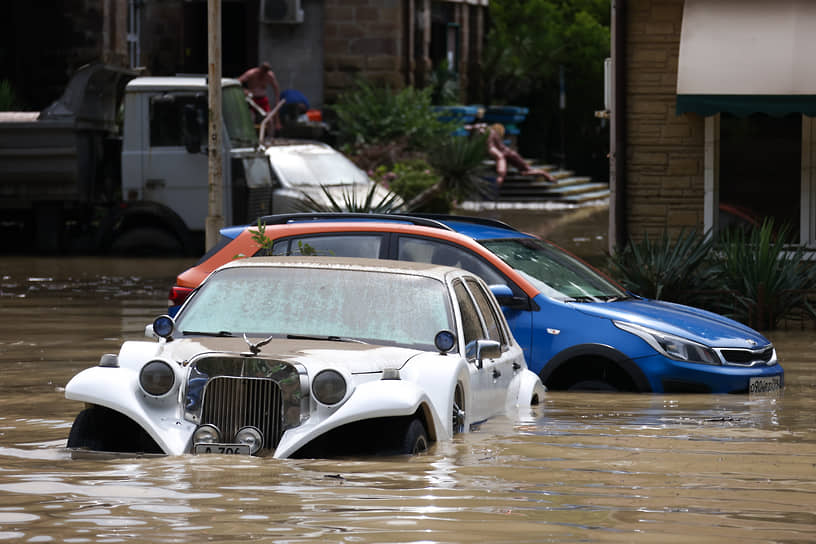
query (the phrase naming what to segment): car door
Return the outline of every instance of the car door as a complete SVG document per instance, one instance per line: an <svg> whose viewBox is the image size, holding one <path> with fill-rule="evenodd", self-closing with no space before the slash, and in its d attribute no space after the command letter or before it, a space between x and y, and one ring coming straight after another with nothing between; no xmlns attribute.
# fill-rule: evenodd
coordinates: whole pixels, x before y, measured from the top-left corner
<svg viewBox="0 0 816 544"><path fill-rule="evenodd" d="M511 281L487 261L470 250L439 240L401 235L396 243L396 259L401 260L439 264L454 266L469 271L482 279L487 285L504 284L511 288L515 296L525 300L527 296L521 288ZM501 307L502 311L516 340L524 352L524 356L529 360L533 343L533 312L528 308L517 308Z"/></svg>
<svg viewBox="0 0 816 544"><path fill-rule="evenodd" d="M469 361L469 368L471 376L471 398L468 409L473 423L478 423L504 410L504 401L509 380L510 373L505 371L505 350L502 355L495 359L483 359L481 366L475 360ZM475 341L490 339L486 324L478 305L471 292L462 280L456 280L453 285L462 322L462 331L464 338L465 349Z"/></svg>

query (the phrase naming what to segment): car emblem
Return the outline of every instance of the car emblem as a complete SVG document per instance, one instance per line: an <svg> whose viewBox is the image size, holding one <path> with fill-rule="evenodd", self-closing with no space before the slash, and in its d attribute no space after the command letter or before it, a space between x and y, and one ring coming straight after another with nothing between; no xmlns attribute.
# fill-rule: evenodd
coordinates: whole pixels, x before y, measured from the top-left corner
<svg viewBox="0 0 816 544"><path fill-rule="evenodd" d="M747 343L751 346L756 346L757 344L758 343L754 340L750 339L746 339Z"/></svg>

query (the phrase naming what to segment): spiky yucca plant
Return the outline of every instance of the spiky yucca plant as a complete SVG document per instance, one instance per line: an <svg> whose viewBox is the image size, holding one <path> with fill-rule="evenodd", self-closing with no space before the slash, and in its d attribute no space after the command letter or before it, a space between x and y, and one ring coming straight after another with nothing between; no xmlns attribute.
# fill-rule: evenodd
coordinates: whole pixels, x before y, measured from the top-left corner
<svg viewBox="0 0 816 544"><path fill-rule="evenodd" d="M766 219L760 227L747 231L735 229L722 233L713 254L720 270L720 281L731 296L721 302L719 311L760 330L769 330L778 327L779 320L796 312L802 312L816 319L816 311L808 298L816 287L816 264L807 260L807 249L793 244L789 225L776 228L772 219Z"/></svg>
<svg viewBox="0 0 816 544"><path fill-rule="evenodd" d="M653 240L647 235L639 242L630 241L626 246L608 257L607 262L611 274L625 287L631 291L648 298L678 302L696 305L706 305L712 280L717 272L705 262L712 244L709 238L699 235L693 230L689 231L683 230L673 240L665 230L659 239Z"/></svg>
<svg viewBox="0 0 816 544"><path fill-rule="evenodd" d="M389 213L399 211L403 202L399 195L391 191L375 200L375 194L379 184L373 183L363 198L359 199L356 192L351 190L342 192L342 200L337 200L326 186L321 186L321 190L327 198L328 204L317 200L308 194L303 193L304 202L299 206L303 212L354 212L377 213Z"/></svg>

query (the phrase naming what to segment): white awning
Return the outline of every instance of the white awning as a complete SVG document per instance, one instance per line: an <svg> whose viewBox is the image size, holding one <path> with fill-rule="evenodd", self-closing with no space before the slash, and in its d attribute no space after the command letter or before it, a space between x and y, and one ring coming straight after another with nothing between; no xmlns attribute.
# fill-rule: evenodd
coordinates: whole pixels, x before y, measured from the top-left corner
<svg viewBox="0 0 816 544"><path fill-rule="evenodd" d="M794 112L816 115L816 0L685 0L684 6L678 66L677 93L677 114L693 111L705 115L726 111L742 115L757 112L779 115Z"/></svg>

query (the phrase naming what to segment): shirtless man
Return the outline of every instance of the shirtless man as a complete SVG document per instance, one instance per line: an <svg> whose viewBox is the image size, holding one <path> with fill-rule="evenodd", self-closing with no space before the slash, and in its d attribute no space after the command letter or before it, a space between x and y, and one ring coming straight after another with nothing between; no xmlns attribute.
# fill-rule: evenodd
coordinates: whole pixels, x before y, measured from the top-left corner
<svg viewBox="0 0 816 544"><path fill-rule="evenodd" d="M251 95L254 102L265 111L269 112L271 108L267 95L267 88L270 84L274 91L274 104L278 104L280 92L278 83L274 73L271 70L269 63L265 62L259 66L252 68L243 73L238 79Z"/></svg>

